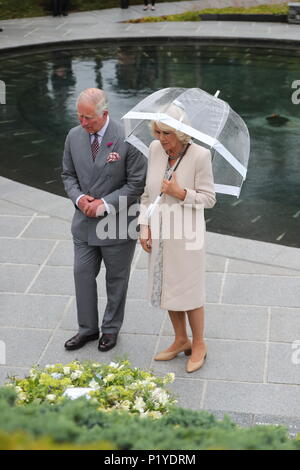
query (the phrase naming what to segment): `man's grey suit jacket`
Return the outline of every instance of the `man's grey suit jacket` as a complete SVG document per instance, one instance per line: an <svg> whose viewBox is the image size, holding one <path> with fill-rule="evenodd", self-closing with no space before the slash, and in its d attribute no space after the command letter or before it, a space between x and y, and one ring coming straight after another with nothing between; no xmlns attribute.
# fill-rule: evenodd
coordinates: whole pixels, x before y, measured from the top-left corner
<svg viewBox="0 0 300 470"><path fill-rule="evenodd" d="M132 236L128 236L128 226L132 229L136 226L137 220L135 210L138 200L144 189L147 165L147 160L136 148L124 141L125 137L123 127L110 118L108 126L102 140L95 162L93 162L89 134L80 126L71 129L66 139L63 160L63 168L62 177L65 189L76 208L72 223L72 231L73 237L86 242L90 245L108 245L122 243ZM76 206L76 200L80 194L87 194L99 199L104 198L111 210L111 214L98 218L86 217ZM111 152L116 152L121 156L119 160L108 162L107 158ZM105 226L110 229L105 233ZM128 217L128 210L132 214Z"/></svg>

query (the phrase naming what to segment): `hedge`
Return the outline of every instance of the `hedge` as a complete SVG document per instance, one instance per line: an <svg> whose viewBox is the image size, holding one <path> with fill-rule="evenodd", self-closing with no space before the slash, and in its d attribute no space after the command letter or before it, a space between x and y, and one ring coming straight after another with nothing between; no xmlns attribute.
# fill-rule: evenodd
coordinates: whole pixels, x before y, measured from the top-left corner
<svg viewBox="0 0 300 470"><path fill-rule="evenodd" d="M0 391L0 449L64 449L81 448L128 450L209 450L213 449L236 450L280 450L300 450L300 438L290 439L286 428L281 426L255 426L248 428L240 428L227 417L222 420L218 420L211 414L205 411L195 411L178 407L174 407L166 414L159 419L144 417L124 411L99 411L98 405L84 398L79 398L75 400L65 399L57 404L43 403L32 403L25 405L17 405L17 395L15 391L4 386Z"/></svg>
<svg viewBox="0 0 300 470"><path fill-rule="evenodd" d="M250 7L236 7L214 8L210 8L199 10L187 11L183 13L177 14L168 15L160 16L149 16L137 19L133 19L128 21L128 23L146 23L153 22L176 21L201 21L201 14L247 14L255 14L278 15L288 15L288 6L285 2L281 4L272 4L258 5Z"/></svg>

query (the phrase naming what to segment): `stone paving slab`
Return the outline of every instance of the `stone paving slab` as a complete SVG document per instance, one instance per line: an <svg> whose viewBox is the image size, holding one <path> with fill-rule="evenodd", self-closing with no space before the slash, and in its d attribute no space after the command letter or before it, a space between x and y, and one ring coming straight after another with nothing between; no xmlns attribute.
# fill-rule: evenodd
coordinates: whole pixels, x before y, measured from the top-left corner
<svg viewBox="0 0 300 470"><path fill-rule="evenodd" d="M225 339L230 339L256 341L265 341L267 337L268 319L268 309L265 307L245 306L241 306L221 304L208 304L206 306L206 338Z"/></svg>
<svg viewBox="0 0 300 470"><path fill-rule="evenodd" d="M0 264L0 292L25 292L34 278L38 271L39 267L34 265L20 265Z"/></svg>
<svg viewBox="0 0 300 470"><path fill-rule="evenodd" d="M271 311L270 332L270 341L279 342L287 342L291 343L296 340L300 338L300 308L296 309L271 307Z"/></svg>
<svg viewBox="0 0 300 470"><path fill-rule="evenodd" d="M256 305L277 306L296 307L300 305L300 276L296 277L288 276L250 275L227 274L225 284L223 298L224 303L233 303L250 305L252 304Z"/></svg>
<svg viewBox="0 0 300 470"><path fill-rule="evenodd" d="M300 264L300 250L296 248L279 245L270 243L260 242L260 247L259 251L255 240L244 239L225 235L222 236L222 246L218 234L211 233L209 239L209 248L208 252L221 256L235 260L257 263L274 267L274 266L284 268L299 270Z"/></svg>
<svg viewBox="0 0 300 470"><path fill-rule="evenodd" d="M177 401L178 406L189 408L195 410L199 410L201 407L201 402L205 386L205 382L201 380L194 380L192 381L189 379L176 378L173 384L170 384L168 388L174 395Z"/></svg>
<svg viewBox="0 0 300 470"><path fill-rule="evenodd" d="M60 296L32 295L23 294L0 294L0 326L6 327L40 329L55 329L64 312L68 302L68 298Z"/></svg>
<svg viewBox="0 0 300 470"><path fill-rule="evenodd" d="M51 255L48 259L46 264L50 266L73 266L74 252L73 243L70 239L70 241L59 241ZM65 234L63 235L66 235L66 231Z"/></svg>
<svg viewBox="0 0 300 470"><path fill-rule="evenodd" d="M266 264L262 264L242 261L230 259L228 264L227 271L228 273L251 274L277 275L294 276L299 276L300 270L283 268L275 266L267 266Z"/></svg>
<svg viewBox="0 0 300 470"><path fill-rule="evenodd" d="M73 267L60 267L45 266L40 272L38 276L28 292L33 293L52 295L60 295L71 296L75 295L75 290L73 282Z"/></svg>
<svg viewBox="0 0 300 470"><path fill-rule="evenodd" d="M72 239L71 234L68 229L69 229L70 225L68 221L61 220L57 220L55 225L53 224L51 219L48 215L48 217L35 217L26 228L23 234L23 238L42 239L53 239L57 240Z"/></svg>
<svg viewBox="0 0 300 470"><path fill-rule="evenodd" d="M220 381L208 381L203 407L206 409L217 409L225 411L230 411L260 414L266 414L274 416L283 416L293 418L300 416L299 388L293 385L271 384L257 384Z"/></svg>
<svg viewBox="0 0 300 470"><path fill-rule="evenodd" d="M267 379L269 383L279 383L294 384L296 385L300 383L300 369L299 364L292 363L292 356L294 351L292 348L292 344L284 343L276 343L274 344L270 344L269 348L268 357L268 375ZM299 360L299 354L298 357Z"/></svg>
<svg viewBox="0 0 300 470"><path fill-rule="evenodd" d="M49 254L52 249L54 245L54 241L36 239L34 240L26 240L22 238L17 239L13 238L1 238L0 251L0 263L5 263L9 258L10 263L19 264L42 264ZM0 234L1 232L1 228L0 226Z"/></svg>
<svg viewBox="0 0 300 470"><path fill-rule="evenodd" d="M0 217L0 232L3 237L17 237L26 227L30 220L30 217L21 217L23 216L15 217L7 216L5 217Z"/></svg>
<svg viewBox="0 0 300 470"><path fill-rule="evenodd" d="M1 339L7 345L6 350L6 365L14 367L29 367L38 362L41 355L48 343L51 334L51 330L42 329L18 328L15 327L11 328L4 328L0 327L0 335Z"/></svg>
<svg viewBox="0 0 300 470"><path fill-rule="evenodd" d="M18 205L7 202L8 201L1 200L0 203L0 216L11 215L28 216L32 216L34 213L34 211L29 209L24 208Z"/></svg>

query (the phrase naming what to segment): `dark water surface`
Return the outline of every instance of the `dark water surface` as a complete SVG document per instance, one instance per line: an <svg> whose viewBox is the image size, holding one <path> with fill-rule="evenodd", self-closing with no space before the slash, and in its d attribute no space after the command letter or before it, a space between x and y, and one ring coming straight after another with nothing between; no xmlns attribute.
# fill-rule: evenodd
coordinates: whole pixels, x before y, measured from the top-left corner
<svg viewBox="0 0 300 470"><path fill-rule="evenodd" d="M212 94L218 89L222 90L219 97L229 102L232 108L242 116L249 128L251 139L251 154L248 174L239 199L219 194L217 206L206 213L208 230L231 235L300 247L300 106L292 103L292 83L300 78L300 51L282 51L274 49L244 48L173 43L148 44L142 45L95 45L65 50L59 50L16 57L0 57L0 79L6 82L7 90L6 105L0 105L0 175L60 195L65 195L60 176L62 152L65 137L69 129L78 124L75 104L77 95L87 87L101 87L108 93L111 116L119 118L138 102L153 91L170 86L199 87ZM266 118L274 114L288 118L282 126L277 126L276 118L270 122Z"/></svg>

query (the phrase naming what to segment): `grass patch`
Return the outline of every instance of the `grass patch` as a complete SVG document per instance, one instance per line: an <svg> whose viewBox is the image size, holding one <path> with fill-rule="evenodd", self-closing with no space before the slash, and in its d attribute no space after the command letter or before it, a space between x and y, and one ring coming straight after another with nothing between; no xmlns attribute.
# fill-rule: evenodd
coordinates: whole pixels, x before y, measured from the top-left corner
<svg viewBox="0 0 300 470"><path fill-rule="evenodd" d="M211 8L200 10L194 11L190 11L180 14L168 15L164 15L160 17L153 17L151 16L133 20L129 20L128 23L143 23L152 22L175 21L202 21L199 15L204 14L256 14L279 15L288 15L288 5L284 3L276 5L268 4L250 7L230 7L215 9L217 8Z"/></svg>

